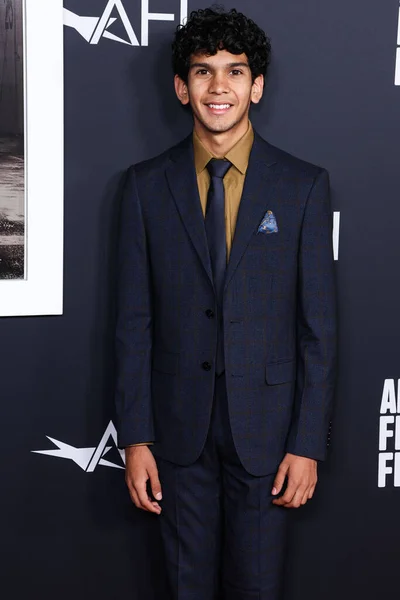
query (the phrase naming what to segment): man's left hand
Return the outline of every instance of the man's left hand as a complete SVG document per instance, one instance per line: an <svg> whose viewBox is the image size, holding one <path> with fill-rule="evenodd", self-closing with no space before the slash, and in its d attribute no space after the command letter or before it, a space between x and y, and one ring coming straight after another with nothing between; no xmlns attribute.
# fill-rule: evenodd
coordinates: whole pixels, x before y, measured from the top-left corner
<svg viewBox="0 0 400 600"><path fill-rule="evenodd" d="M277 505L283 506L287 508L298 508L312 498L317 482L317 462L316 460L287 453L280 465L274 481L274 486L272 490L272 495L278 495L282 489L286 475L288 478L288 482L286 490L282 496L278 499L274 499L272 502Z"/></svg>

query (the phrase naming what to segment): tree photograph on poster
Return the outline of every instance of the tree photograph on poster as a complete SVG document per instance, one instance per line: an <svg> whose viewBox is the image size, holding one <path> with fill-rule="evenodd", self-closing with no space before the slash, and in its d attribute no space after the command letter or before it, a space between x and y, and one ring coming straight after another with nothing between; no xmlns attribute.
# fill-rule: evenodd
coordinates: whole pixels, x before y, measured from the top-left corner
<svg viewBox="0 0 400 600"><path fill-rule="evenodd" d="M24 258L25 236L24 222L25 218L24 149L24 100L23 77L23 27L22 0L5 0L0 6L0 279L23 279L25 275Z"/></svg>
<svg viewBox="0 0 400 600"><path fill-rule="evenodd" d="M63 265L63 13L62 0L1 0L0 5L0 316L49 315L62 314Z"/></svg>

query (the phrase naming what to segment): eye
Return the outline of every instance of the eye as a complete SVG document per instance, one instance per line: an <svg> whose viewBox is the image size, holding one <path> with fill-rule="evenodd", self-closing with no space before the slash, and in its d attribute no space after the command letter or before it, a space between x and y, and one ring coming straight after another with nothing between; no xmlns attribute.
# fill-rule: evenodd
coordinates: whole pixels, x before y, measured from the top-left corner
<svg viewBox="0 0 400 600"><path fill-rule="evenodd" d="M239 75L243 74L243 72L239 69L233 69L231 72L232 74L236 76Z"/></svg>
<svg viewBox="0 0 400 600"><path fill-rule="evenodd" d="M206 75L208 73L207 69L201 68L203 69L199 69L196 71L196 75Z"/></svg>

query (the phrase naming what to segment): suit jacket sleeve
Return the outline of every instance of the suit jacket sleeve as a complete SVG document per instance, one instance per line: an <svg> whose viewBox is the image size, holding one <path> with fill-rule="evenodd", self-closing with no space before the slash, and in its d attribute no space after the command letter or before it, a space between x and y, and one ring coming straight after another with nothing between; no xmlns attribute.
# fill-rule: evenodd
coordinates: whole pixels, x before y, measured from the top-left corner
<svg viewBox="0 0 400 600"><path fill-rule="evenodd" d="M151 398L152 313L151 285L149 259L144 221L136 185L135 167L130 167L123 190L120 217L117 268L117 305L116 350L117 373L116 384L116 402L118 442L121 447L154 440L154 431Z"/></svg>
<svg viewBox="0 0 400 600"><path fill-rule="evenodd" d="M287 452L323 461L327 453L327 439L330 428L335 384L337 335L336 308L336 293L332 236L332 216L329 187L329 176L326 170L322 170L315 179L307 201L303 219L298 259L297 343L297 372L294 410L287 445Z"/></svg>

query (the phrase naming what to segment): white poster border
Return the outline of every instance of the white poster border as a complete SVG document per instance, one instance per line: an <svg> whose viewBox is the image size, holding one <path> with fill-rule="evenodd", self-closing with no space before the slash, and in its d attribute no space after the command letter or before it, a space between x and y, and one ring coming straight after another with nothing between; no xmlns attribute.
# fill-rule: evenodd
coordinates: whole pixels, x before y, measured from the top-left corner
<svg viewBox="0 0 400 600"><path fill-rule="evenodd" d="M64 187L63 164L64 160L63 93L63 9L62 0L24 0L24 65L25 179L25 280L0 280L0 316L62 315L63 311L63 271Z"/></svg>

